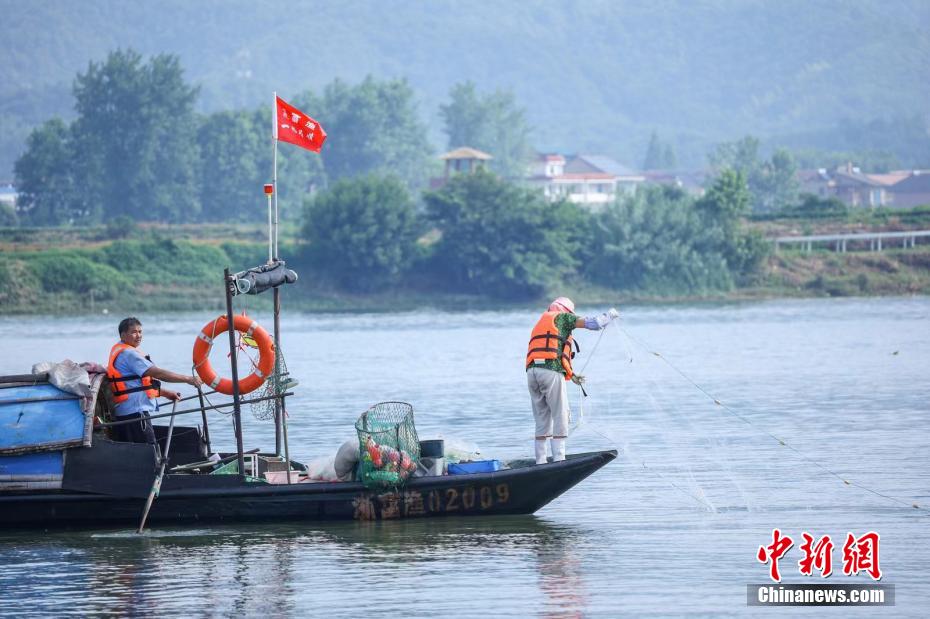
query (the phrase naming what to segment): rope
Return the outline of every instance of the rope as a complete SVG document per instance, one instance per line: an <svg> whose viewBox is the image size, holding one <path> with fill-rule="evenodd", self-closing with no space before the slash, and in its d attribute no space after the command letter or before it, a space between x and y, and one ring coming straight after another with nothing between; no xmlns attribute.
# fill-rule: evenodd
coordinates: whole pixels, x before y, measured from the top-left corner
<svg viewBox="0 0 930 619"><path fill-rule="evenodd" d="M579 415L577 423L569 428L568 436L571 436L574 431L581 427L584 422L584 408L583 403L586 396L580 385L578 385L580 397L579 398ZM600 330L598 337L592 350L578 374L583 376L584 371L594 356L606 330L610 326L609 324ZM571 410L569 410L569 422L571 425L572 417Z"/></svg>
<svg viewBox="0 0 930 619"><path fill-rule="evenodd" d="M232 408L228 412L224 412L224 411L216 407L210 400L206 393L200 393L209 406L204 408L204 410L214 410L225 416L228 416L234 412ZM196 376L196 372L197 364L192 365L191 375L192 377Z"/></svg>
<svg viewBox="0 0 930 619"><path fill-rule="evenodd" d="M793 452L800 458L842 481L845 485L853 486L879 497L912 508L930 511L930 510L916 503L910 503L875 490L857 482L846 479L841 475L808 456L785 441L764 429L757 426L744 416L735 411L708 392L672 363L660 353L651 349L644 342L633 336L623 328L618 326L623 333L645 351L659 358L678 374L717 405L729 413L757 431L768 436Z"/></svg>
<svg viewBox="0 0 930 619"><path fill-rule="evenodd" d="M607 329L610 325L609 324L601 329L598 338L595 343L594 347L588 357L578 374L582 374L590 362L593 358L595 354L603 336Z"/></svg>
<svg viewBox="0 0 930 619"><path fill-rule="evenodd" d="M710 511L716 513L716 508L705 500L679 486L671 480L663 475L658 470L648 467L644 460L640 463L643 469L648 471L662 479L674 488L683 494L691 498L699 503ZM586 428L603 438L616 447L619 444L614 439L592 426L588 425ZM629 456L629 449L624 449L623 451ZM576 429L581 426L581 422L574 428Z"/></svg>
<svg viewBox="0 0 930 619"><path fill-rule="evenodd" d="M646 463L642 461L642 466L644 470L647 470L656 475L668 483L677 490L693 499L708 509L710 512L717 513L717 509L712 505L700 497L685 490L663 475L658 470L647 467Z"/></svg>

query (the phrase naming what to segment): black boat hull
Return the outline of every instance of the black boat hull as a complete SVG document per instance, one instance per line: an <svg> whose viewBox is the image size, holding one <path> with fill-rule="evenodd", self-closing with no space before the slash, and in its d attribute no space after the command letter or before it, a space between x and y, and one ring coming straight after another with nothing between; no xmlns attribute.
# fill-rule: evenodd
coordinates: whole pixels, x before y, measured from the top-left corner
<svg viewBox="0 0 930 619"><path fill-rule="evenodd" d="M149 526L185 524L301 520L381 520L430 517L524 514L533 513L615 458L616 450L570 455L567 461L536 466L528 462L513 463L514 467L491 473L415 478L398 491L372 492L357 482L313 483L282 485L242 482L238 476L167 475L148 518ZM61 490L57 491L24 491L0 494L0 527L67 528L101 527L138 524L144 504L143 498Z"/></svg>

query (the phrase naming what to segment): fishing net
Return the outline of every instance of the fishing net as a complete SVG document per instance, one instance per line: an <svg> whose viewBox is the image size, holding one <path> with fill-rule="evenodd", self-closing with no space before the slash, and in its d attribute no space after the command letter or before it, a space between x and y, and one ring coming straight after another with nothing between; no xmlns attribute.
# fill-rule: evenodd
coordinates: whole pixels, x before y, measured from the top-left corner
<svg viewBox="0 0 930 619"><path fill-rule="evenodd" d="M250 404L254 418L260 420L269 420L274 418L276 401L272 396L280 395L297 385L297 381L291 378L287 366L285 359L281 350L276 350L276 372L272 373L265 381L261 389L256 395L257 399L270 398ZM247 347L251 344L244 342Z"/></svg>
<svg viewBox="0 0 930 619"><path fill-rule="evenodd" d="M360 479L367 488L378 489L402 486L416 469L420 457L419 442L414 423L413 408L410 404L402 402L383 402L373 406L360 416L356 423L359 442Z"/></svg>

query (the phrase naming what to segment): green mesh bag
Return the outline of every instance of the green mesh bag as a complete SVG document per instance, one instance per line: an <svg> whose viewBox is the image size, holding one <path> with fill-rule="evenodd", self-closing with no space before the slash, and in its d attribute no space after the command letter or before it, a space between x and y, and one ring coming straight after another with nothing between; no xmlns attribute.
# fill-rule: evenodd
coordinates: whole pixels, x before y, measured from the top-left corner
<svg viewBox="0 0 930 619"><path fill-rule="evenodd" d="M359 442L360 479L367 488L380 489L402 486L416 469L420 457L419 442L414 423L413 408L410 404L402 402L383 402L373 406L360 416L356 423Z"/></svg>

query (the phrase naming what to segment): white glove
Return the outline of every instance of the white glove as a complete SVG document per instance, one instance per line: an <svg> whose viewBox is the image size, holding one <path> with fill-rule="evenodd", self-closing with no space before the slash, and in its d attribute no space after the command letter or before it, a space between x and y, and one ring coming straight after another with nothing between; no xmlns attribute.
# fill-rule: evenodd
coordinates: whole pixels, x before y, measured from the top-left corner
<svg viewBox="0 0 930 619"><path fill-rule="evenodd" d="M580 386L584 384L586 379L583 375L575 374L572 375L571 381L576 384Z"/></svg>
<svg viewBox="0 0 930 619"><path fill-rule="evenodd" d="M613 308L612 309L599 315L594 319L597 324L599 330L605 327L613 320L619 316L619 312Z"/></svg>

